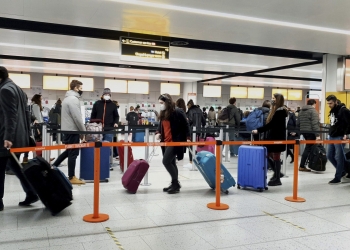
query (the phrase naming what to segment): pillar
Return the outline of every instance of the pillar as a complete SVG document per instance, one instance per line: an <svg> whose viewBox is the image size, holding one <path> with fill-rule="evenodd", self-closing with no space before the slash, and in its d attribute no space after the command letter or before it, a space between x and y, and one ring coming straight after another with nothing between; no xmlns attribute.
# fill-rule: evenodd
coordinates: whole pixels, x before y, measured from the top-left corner
<svg viewBox="0 0 350 250"><path fill-rule="evenodd" d="M347 101L347 94L344 90L344 82L345 64L345 60L343 56L328 54L323 56L322 94L321 101L322 102L321 107L321 115L320 119L321 123L329 123L329 119L328 117L330 109L329 108L326 101L326 97L330 95L334 95L340 100L348 106Z"/></svg>
<svg viewBox="0 0 350 250"><path fill-rule="evenodd" d="M183 94L183 99L184 99L186 104L191 98L196 105L197 103L197 82L192 82L190 83L186 82L188 83L184 83Z"/></svg>

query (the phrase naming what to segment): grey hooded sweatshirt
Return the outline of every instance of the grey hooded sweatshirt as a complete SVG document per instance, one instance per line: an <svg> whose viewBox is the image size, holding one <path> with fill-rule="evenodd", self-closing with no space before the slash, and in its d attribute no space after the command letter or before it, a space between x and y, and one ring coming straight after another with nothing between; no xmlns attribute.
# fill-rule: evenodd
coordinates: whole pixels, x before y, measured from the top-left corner
<svg viewBox="0 0 350 250"><path fill-rule="evenodd" d="M83 122L80 103L80 94L73 90L69 90L66 94L64 99L62 103L61 120L61 129L65 131L85 131L84 120Z"/></svg>

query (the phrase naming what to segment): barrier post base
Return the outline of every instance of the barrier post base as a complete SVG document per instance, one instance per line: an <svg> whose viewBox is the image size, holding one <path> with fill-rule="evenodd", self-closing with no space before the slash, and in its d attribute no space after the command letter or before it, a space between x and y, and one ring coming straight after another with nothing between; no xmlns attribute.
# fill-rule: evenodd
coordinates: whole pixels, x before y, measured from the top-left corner
<svg viewBox="0 0 350 250"><path fill-rule="evenodd" d="M214 201L213 203L209 203L208 202L207 207L214 210L225 210L229 209L229 206L227 204L221 203L220 204L218 207L217 205Z"/></svg>
<svg viewBox="0 0 350 250"><path fill-rule="evenodd" d="M289 197L285 197L285 200L292 202L304 202L307 200L301 197L297 197L296 199L292 196L287 196Z"/></svg>
<svg viewBox="0 0 350 250"><path fill-rule="evenodd" d="M83 220L86 222L94 223L103 222L109 220L109 215L107 214L98 214L98 217L94 217L94 214L88 214L83 217Z"/></svg>

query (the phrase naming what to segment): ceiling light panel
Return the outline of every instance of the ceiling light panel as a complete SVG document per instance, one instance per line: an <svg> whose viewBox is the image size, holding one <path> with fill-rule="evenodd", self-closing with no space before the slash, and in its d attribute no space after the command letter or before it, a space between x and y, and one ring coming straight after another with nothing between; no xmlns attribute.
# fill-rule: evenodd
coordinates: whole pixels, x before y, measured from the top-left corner
<svg viewBox="0 0 350 250"><path fill-rule="evenodd" d="M168 10L173 11L177 11L189 13L194 14L206 15L215 17L232 19L244 21L254 22L262 24L274 25L293 28L309 30L340 34L350 35L350 31L346 30L324 27L311 25L307 25L298 23L287 22L275 20L260 18L221 12L207 10L188 7L167 4L159 3L149 2L134 0L110 0L110 1L141 6Z"/></svg>

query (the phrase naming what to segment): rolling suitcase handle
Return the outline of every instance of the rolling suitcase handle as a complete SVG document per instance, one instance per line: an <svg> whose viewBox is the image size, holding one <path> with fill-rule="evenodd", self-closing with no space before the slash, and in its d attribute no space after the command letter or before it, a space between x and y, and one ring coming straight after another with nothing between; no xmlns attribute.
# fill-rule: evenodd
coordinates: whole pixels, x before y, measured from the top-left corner
<svg viewBox="0 0 350 250"><path fill-rule="evenodd" d="M22 171L23 169L23 167L19 160L13 152L10 152L10 149L6 149L8 150L15 161L20 168Z"/></svg>

